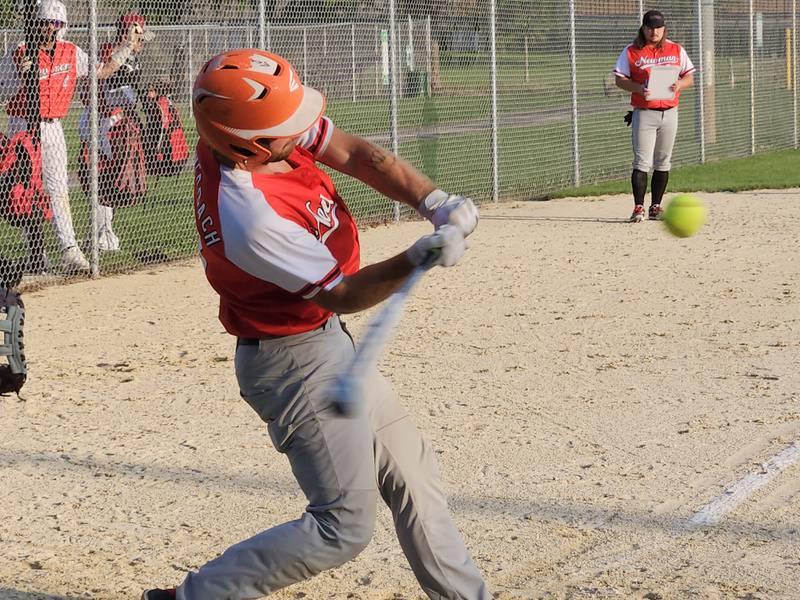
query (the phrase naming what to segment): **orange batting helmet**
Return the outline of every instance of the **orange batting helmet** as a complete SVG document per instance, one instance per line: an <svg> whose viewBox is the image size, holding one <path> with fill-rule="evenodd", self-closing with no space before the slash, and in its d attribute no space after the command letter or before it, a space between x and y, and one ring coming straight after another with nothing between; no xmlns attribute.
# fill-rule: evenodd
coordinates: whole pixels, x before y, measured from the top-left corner
<svg viewBox="0 0 800 600"><path fill-rule="evenodd" d="M272 139L299 136L312 127L323 114L325 107L325 97L316 90L302 85L296 72L290 63L278 55L255 49L230 50L214 57L204 65L194 83L192 103L197 130L201 139L222 156L247 169L266 163L272 155L267 147Z"/></svg>

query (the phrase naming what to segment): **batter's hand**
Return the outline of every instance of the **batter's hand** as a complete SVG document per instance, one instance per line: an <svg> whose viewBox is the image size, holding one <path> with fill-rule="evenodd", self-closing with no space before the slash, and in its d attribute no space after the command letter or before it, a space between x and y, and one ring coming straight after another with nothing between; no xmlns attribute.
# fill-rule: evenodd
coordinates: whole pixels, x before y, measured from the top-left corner
<svg viewBox="0 0 800 600"><path fill-rule="evenodd" d="M463 255L466 249L466 245L463 234L456 226L445 224L440 227L433 233L422 237L407 250L406 254L410 262L416 266L421 265L432 252L439 254L432 264L447 267L455 265Z"/></svg>
<svg viewBox="0 0 800 600"><path fill-rule="evenodd" d="M437 188L420 203L419 212L434 224L435 228L438 229L446 224L452 225L458 228L464 237L470 235L476 227L478 222L478 209L470 198L458 195L451 195Z"/></svg>
<svg viewBox="0 0 800 600"><path fill-rule="evenodd" d="M18 64L18 69L19 73L23 74L29 72L33 66L33 62L30 58L24 57Z"/></svg>

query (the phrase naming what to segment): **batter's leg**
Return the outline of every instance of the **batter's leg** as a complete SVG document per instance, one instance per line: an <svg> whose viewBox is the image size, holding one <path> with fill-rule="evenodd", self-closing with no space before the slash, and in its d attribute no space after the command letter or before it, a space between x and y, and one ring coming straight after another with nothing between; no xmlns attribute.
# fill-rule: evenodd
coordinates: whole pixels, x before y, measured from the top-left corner
<svg viewBox="0 0 800 600"><path fill-rule="evenodd" d="M328 390L346 360L353 355L353 346L335 319L324 330L263 342L258 346L239 346L236 356L237 377L243 397L267 423L273 446L288 457L294 475L310 503L299 519L273 527L231 547L220 556L188 575L178 590L178 600L254 599L342 564L354 557L367 545L373 533L377 496L374 478L373 441L367 414L351 418L341 418L330 402Z"/></svg>
<svg viewBox="0 0 800 600"><path fill-rule="evenodd" d="M398 540L423 591L433 600L487 600L491 597L482 576L470 556L465 544L450 515L433 451L395 397L388 382L375 370L365 388L371 391L369 399L370 415L375 432L375 460L380 493L392 512Z"/></svg>

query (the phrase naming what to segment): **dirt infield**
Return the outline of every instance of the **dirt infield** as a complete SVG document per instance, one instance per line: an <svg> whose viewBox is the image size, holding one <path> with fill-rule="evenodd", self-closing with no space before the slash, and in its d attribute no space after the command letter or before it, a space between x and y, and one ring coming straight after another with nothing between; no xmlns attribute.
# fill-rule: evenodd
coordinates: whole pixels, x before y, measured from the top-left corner
<svg viewBox="0 0 800 600"><path fill-rule="evenodd" d="M455 517L497 598L797 599L800 586L800 466L789 449L800 437L800 191L706 194L710 223L693 239L670 238L658 222L628 225L629 199L618 197L485 206L467 258L457 268L434 270L417 288L382 367L437 451ZM198 262L27 293L30 378L22 396L0 398L0 599L136 599L144 587L172 584L235 541L300 514L305 505L283 457L271 449L263 425L238 395L233 376L233 342L216 320L216 300ZM394 538L388 511L382 510L373 543L353 563L273 595L278 599L416 600L422 596ZM428 228L418 221L362 231L366 263L400 251ZM705 505L719 507L707 524L696 524ZM357 335L369 315L346 319ZM741 481L754 483L740 495L733 486ZM770 460L788 447L790 459Z"/></svg>

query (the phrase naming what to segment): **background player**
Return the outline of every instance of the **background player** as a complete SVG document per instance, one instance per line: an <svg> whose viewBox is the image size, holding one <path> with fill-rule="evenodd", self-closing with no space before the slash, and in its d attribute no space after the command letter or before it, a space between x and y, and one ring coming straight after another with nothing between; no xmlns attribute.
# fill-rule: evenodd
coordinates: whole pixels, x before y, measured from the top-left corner
<svg viewBox="0 0 800 600"><path fill-rule="evenodd" d="M666 39L666 28L663 14L655 9L644 13L642 24L633 43L627 46L619 56L614 70L616 85L631 93L631 104L634 108L632 119L632 143L634 156L631 182L635 206L629 221L640 222L644 219L644 203L649 170L653 168L649 218L660 220L663 212L661 201L666 190L671 164L671 157L678 127L678 105L681 91L693 84L694 67L685 50L678 44ZM678 78L672 87L673 97L666 100L652 100L647 85L652 68L678 67Z"/></svg>
<svg viewBox="0 0 800 600"><path fill-rule="evenodd" d="M76 242L69 199L67 148L61 121L68 113L78 80L88 76L88 57L82 49L63 38L67 25L67 13L64 4L58 0L42 0L38 13L41 29L38 62L40 93L40 130L43 186L50 197L54 228L62 254L63 265L68 270L88 271L91 267ZM0 71L4 75L3 89L17 91L6 107L8 115L8 137L29 128L26 115L26 93L20 75L35 67L25 56L25 45L21 44L4 58ZM97 71L98 79L104 79L116 71L125 60L120 54L116 54Z"/></svg>
<svg viewBox="0 0 800 600"><path fill-rule="evenodd" d="M274 447L286 455L309 504L301 518L267 530L237 544L187 577L178 589L145 591L143 599L211 600L257 598L350 560L365 548L372 536L378 492L392 511L398 539L423 590L432 599L488 600L489 594L449 514L432 451L375 367L364 383L367 407L353 418L342 418L333 407L329 393L331 384L354 356L353 342L336 314L360 311L381 302L397 289L433 249L439 252L438 265L453 266L465 251L464 237L477 226L477 211L470 199L443 193L426 177L389 152L334 127L324 115L325 102L321 93L302 85L292 66L279 56L256 50L233 50L210 59L195 81L193 105L200 140L197 150L195 201L196 222L207 278L220 296L220 319L228 332L237 336L236 373L242 396L267 424ZM364 181L388 197L409 204L434 223L438 230L419 239L404 253L360 269L358 236L354 219L329 178L316 161Z"/></svg>

